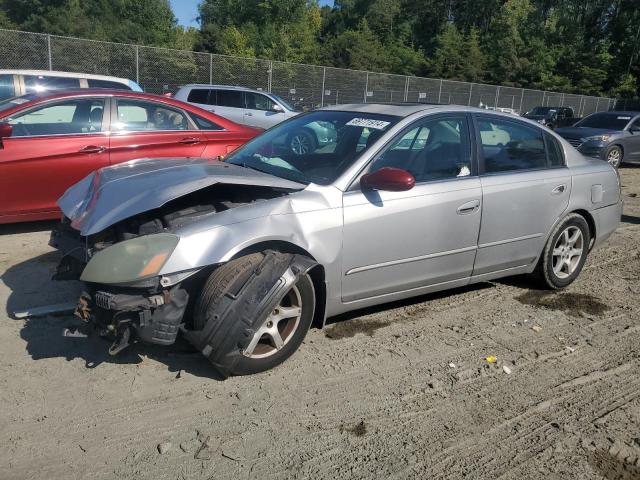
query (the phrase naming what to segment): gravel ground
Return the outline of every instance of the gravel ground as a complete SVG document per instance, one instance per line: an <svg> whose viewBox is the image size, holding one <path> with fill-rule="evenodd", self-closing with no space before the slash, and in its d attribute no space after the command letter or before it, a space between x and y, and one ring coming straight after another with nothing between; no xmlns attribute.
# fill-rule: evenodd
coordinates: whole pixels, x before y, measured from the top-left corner
<svg viewBox="0 0 640 480"><path fill-rule="evenodd" d="M49 317L25 321L11 319L7 312L26 307L74 300L78 285L48 281L59 257L47 245L49 223L0 226L0 479L89 479L352 478L634 479L640 476L640 168L622 168L625 210L621 225L609 241L590 256L579 280L562 293L541 292L525 279L515 278L427 296L333 319L325 330L312 330L298 353L278 369L259 375L216 381L203 357L182 348L166 349L137 345L118 357L109 358L104 341L61 337L62 328L76 324L71 317ZM498 358L492 365L485 361L488 355Z"/></svg>

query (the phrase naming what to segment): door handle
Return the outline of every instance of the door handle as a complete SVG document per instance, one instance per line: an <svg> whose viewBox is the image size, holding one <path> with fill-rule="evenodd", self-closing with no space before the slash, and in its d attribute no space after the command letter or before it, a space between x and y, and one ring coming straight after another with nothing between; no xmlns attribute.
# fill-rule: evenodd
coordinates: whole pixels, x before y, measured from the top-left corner
<svg viewBox="0 0 640 480"><path fill-rule="evenodd" d="M101 153L105 151L106 147L102 146L91 145L87 146L86 146L79 150L79 153L85 153L89 154L96 153Z"/></svg>
<svg viewBox="0 0 640 480"><path fill-rule="evenodd" d="M248 116L253 116L253 113L251 112L246 112L245 114Z"/></svg>
<svg viewBox="0 0 640 480"><path fill-rule="evenodd" d="M195 144L200 143L200 139L196 137L186 137L188 138L184 138L179 141L180 144Z"/></svg>
<svg viewBox="0 0 640 480"><path fill-rule="evenodd" d="M480 205L480 201L478 200L473 200L462 205L457 209L457 213L461 215L469 214L474 212L478 210Z"/></svg>
<svg viewBox="0 0 640 480"><path fill-rule="evenodd" d="M566 189L566 185L562 184L557 186L550 192L554 195L558 195L563 193Z"/></svg>

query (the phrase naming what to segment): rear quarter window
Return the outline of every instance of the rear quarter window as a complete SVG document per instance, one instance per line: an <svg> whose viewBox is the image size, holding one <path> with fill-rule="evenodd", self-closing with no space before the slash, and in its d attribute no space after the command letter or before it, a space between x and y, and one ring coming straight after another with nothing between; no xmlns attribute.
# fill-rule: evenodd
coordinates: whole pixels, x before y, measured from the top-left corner
<svg viewBox="0 0 640 480"><path fill-rule="evenodd" d="M15 92L14 85L13 75L0 75L0 100L11 98L15 96Z"/></svg>
<svg viewBox="0 0 640 480"><path fill-rule="evenodd" d="M93 79L87 79L88 87L91 88L120 89L118 90L132 90L129 86L119 82L105 80Z"/></svg>
<svg viewBox="0 0 640 480"><path fill-rule="evenodd" d="M545 133L545 139L548 153L549 165L551 167L561 167L565 165L564 157L563 153L562 148L557 140L551 135Z"/></svg>

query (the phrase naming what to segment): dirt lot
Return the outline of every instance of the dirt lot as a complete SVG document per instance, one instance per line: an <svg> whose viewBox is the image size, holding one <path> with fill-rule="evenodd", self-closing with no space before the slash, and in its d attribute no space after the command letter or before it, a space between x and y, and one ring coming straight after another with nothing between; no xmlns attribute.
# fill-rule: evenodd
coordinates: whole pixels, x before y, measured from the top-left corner
<svg viewBox="0 0 640 480"><path fill-rule="evenodd" d="M11 319L7 312L30 306L74 300L76 285L48 281L58 257L47 245L49 223L0 227L0 479L64 479L355 478L400 478L561 479L640 478L640 466L629 466L640 450L640 168L621 169L624 187L625 212L620 227L606 245L592 254L579 280L563 293L544 293L522 279L511 279L424 297L336 319L324 331L312 330L298 353L284 365L268 373L219 381L213 378L204 358L181 349L168 350L138 345L118 358L108 358L104 341L62 338L62 328L76 324L71 317L51 317L22 321ZM494 365L484 360L489 354L498 357Z"/></svg>

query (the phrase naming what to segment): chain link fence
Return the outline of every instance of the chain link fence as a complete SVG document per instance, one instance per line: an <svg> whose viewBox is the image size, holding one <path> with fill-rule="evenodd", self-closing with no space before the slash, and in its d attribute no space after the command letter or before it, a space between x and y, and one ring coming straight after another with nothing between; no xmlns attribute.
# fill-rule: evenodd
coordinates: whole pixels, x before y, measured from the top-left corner
<svg viewBox="0 0 640 480"><path fill-rule="evenodd" d="M517 113L523 113L536 106L565 106L573 108L575 116L580 117L596 112L610 110L616 106L615 99L455 81L389 74L230 56L90 40L0 29L0 69L40 69L108 75L136 80L146 92L155 93L175 92L180 85L191 83L218 84L245 86L275 93L300 108L309 109L331 104L372 102L381 103L415 102L453 104L512 110Z"/></svg>

